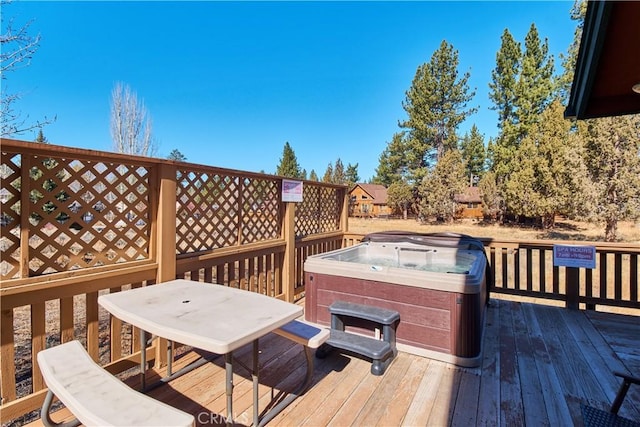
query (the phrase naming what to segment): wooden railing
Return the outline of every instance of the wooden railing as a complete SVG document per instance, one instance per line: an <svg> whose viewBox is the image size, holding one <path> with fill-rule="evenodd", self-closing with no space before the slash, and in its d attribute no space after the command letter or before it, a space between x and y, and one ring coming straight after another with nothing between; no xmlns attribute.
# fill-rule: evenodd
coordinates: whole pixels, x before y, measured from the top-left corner
<svg viewBox="0 0 640 427"><path fill-rule="evenodd" d="M305 181L303 203L280 203L280 177L182 163L2 139L2 194L0 311L1 423L8 423L40 407L46 391L34 356L42 349L74 339L82 340L93 358L118 375L139 361L141 348L136 331L106 313L97 303L98 295L158 283L179 277L247 289L292 302L304 296L304 262L308 256L356 244L364 236L348 233L346 187ZM595 270L580 270L577 296L567 292L565 268L553 267L550 260L553 242L542 241L528 242L483 239L494 279L490 292L577 302L589 308L605 305L640 309L638 298L638 246L595 243L599 259ZM166 359L163 342L146 348L147 359L162 365Z"/></svg>
<svg viewBox="0 0 640 427"><path fill-rule="evenodd" d="M46 391L35 356L42 349L75 339L82 340L92 357L114 373L120 373L134 365L140 358L138 335L131 327L108 315L98 304L98 295L183 277L246 289L289 301L301 297L297 266L306 247L326 248L329 241L338 241L333 247L338 247L347 224L346 186L304 181L303 203L282 203L281 198L282 179L276 176L170 161L2 139L0 174L2 181L0 296L1 423L10 422L40 407ZM164 342L146 348L147 358L162 366L165 362Z"/></svg>
<svg viewBox="0 0 640 427"><path fill-rule="evenodd" d="M640 246L623 243L548 241L540 240L532 241L480 238L484 245L491 271L492 283L490 289L491 293L513 295L565 302L568 307L580 303L582 308L595 309L596 305L640 309L638 273L640 269ZM553 265L553 246L559 244L567 245L571 243L583 246L594 246L596 251L596 269L557 267ZM346 233L344 237L344 247L358 244L365 235Z"/></svg>

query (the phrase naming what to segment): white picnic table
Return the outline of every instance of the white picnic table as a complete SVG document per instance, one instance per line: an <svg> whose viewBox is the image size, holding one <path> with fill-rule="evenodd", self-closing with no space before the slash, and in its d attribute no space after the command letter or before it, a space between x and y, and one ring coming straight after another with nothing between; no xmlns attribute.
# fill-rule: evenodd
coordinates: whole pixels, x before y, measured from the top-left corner
<svg viewBox="0 0 640 427"><path fill-rule="evenodd" d="M100 296L99 304L112 314L122 320L140 328L142 336L141 342L146 343L146 332L151 334L213 353L225 356L227 406L227 424L233 424L233 351L249 343L253 343L253 419L255 427L260 424L258 404L258 339L302 315L302 307L261 294L220 285L178 279L168 282ZM141 366L143 381L146 362L142 351ZM171 373L169 368L170 379L186 371Z"/></svg>

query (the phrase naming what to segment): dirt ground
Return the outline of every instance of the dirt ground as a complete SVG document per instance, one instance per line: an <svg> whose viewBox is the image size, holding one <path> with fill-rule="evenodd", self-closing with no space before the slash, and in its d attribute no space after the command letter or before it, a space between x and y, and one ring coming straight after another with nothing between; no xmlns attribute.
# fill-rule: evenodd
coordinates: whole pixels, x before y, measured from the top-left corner
<svg viewBox="0 0 640 427"><path fill-rule="evenodd" d="M567 220L559 220L553 229L547 230L542 230L531 227L500 225L491 225L473 220L463 220L448 224L422 224L414 219L379 219L349 218L348 225L348 230L353 233L359 233L364 234L381 231L400 230L425 233L440 232L454 232L479 237L524 240L563 240L586 241L604 241L604 225L579 222ZM640 223L626 222L621 222L618 227L619 241L634 244L640 244Z"/></svg>

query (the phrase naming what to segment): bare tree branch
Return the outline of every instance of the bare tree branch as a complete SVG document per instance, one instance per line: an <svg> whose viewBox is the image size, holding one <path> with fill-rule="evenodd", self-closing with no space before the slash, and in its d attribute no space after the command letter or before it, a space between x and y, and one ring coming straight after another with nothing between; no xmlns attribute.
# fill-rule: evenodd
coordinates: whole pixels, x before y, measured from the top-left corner
<svg viewBox="0 0 640 427"><path fill-rule="evenodd" d="M136 93L132 91L129 86L119 82L114 85L112 92L111 111L111 133L114 145L114 151L122 153L133 154L147 156L153 156L157 150L155 141L152 135L152 122L143 101L139 101Z"/></svg>

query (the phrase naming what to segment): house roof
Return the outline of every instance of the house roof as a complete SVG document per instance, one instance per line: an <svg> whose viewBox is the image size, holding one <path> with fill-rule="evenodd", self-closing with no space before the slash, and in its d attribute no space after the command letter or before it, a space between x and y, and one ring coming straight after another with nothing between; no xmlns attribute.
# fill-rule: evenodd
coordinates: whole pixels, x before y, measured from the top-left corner
<svg viewBox="0 0 640 427"><path fill-rule="evenodd" d="M454 200L459 203L467 203L482 202L482 199L479 187L467 187L462 194L458 194L454 196Z"/></svg>
<svg viewBox="0 0 640 427"><path fill-rule="evenodd" d="M589 1L585 18L583 30L569 102L564 117L582 119L640 113L640 93L633 92L632 87L640 83L640 18L640 1Z"/></svg>
<svg viewBox="0 0 640 427"><path fill-rule="evenodd" d="M354 192L355 188L359 187L370 196L374 204L387 204L387 189L383 185L377 184L356 184L354 188L349 192Z"/></svg>

